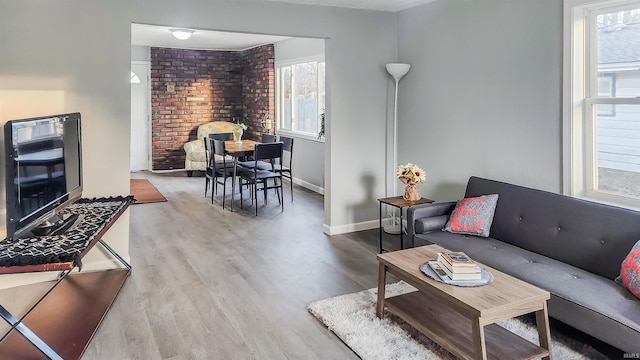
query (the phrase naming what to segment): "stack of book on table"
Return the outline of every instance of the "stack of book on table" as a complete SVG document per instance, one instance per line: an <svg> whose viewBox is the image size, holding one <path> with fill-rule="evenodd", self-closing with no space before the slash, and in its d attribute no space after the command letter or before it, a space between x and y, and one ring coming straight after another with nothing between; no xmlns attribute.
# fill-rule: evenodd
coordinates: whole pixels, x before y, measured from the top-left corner
<svg viewBox="0 0 640 360"><path fill-rule="evenodd" d="M482 280L482 275L481 268L463 252L447 252L438 254L437 260L428 262L429 264L438 276L445 282L476 282Z"/></svg>

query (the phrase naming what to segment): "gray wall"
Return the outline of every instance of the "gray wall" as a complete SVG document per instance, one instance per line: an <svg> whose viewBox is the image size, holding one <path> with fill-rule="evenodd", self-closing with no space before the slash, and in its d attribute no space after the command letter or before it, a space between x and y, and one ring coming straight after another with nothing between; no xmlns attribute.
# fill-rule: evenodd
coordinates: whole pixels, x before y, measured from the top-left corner
<svg viewBox="0 0 640 360"><path fill-rule="evenodd" d="M400 60L412 63L412 69L400 84L399 121L399 163L414 161L426 169L428 182L422 193L439 201L460 197L467 177L474 174L554 191L561 189L561 104L562 0L531 0L438 1L395 14L389 13L244 0L235 1L163 0L63 1L3 0L0 15L0 120L66 111L81 111L83 116L85 196L123 195L129 193L130 65L131 58L130 29L131 22L304 37L326 38L325 51L327 66L327 139L325 143L325 231L333 231L377 219L377 198L384 195L386 123L392 113L393 82L386 73L383 64ZM126 256L129 245L127 213L105 239Z"/></svg>
<svg viewBox="0 0 640 360"><path fill-rule="evenodd" d="M462 197L468 176L476 175L557 192L561 191L561 159L562 7L562 0L460 0L434 2L399 13L399 60L412 64L411 70L400 83L399 118L399 163L414 162L422 166L427 173L427 184L422 186L423 194L437 200L450 200Z"/></svg>
<svg viewBox="0 0 640 360"><path fill-rule="evenodd" d="M123 195L129 193L130 91L129 79L131 55L130 27L133 22L173 26L305 37L326 38L325 53L327 64L327 131L329 140L325 144L325 178L331 185L325 184L325 230L330 232L343 226L377 218L376 197L383 193L384 147L377 146L383 142L388 80L382 64L395 60L397 49L396 15L391 13L267 2L252 0L226 1L121 0L101 1L70 0L62 2L51 2L31 0L3 0L0 15L0 89L3 93L25 90L32 93L51 92L59 95L60 101L56 108L65 111L81 111L83 118L85 196ZM129 244L127 214L109 234L114 247L126 256ZM36 106L19 107L0 97L0 106L20 115L32 116ZM363 128L367 129L366 136L354 138ZM36 98L30 96L27 103L36 103Z"/></svg>
<svg viewBox="0 0 640 360"><path fill-rule="evenodd" d="M324 55L325 50L324 39L300 38L292 38L286 40L280 41L274 44L275 58L275 62L305 57L321 55Z"/></svg>
<svg viewBox="0 0 640 360"><path fill-rule="evenodd" d="M294 179L294 182L300 184L313 190L323 192L325 182L324 177L325 174L324 169L325 164L324 157L324 142L313 139L293 136L295 138L294 145L294 154L292 166ZM313 56L324 55L325 51L324 46L325 39L295 38L274 43L274 54L276 62L289 60Z"/></svg>

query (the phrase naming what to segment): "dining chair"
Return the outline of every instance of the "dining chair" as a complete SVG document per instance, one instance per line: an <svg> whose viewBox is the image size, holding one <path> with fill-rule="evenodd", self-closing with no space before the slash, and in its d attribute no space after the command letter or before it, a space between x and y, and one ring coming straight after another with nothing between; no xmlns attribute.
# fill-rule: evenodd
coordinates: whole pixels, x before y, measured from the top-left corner
<svg viewBox="0 0 640 360"><path fill-rule="evenodd" d="M282 172L275 171L275 165L281 162L283 151L283 142L274 142L276 143L255 144L254 157L255 161L265 161L272 167L268 170L264 170L253 166L252 171L245 171L240 174L241 181L241 185L250 185L252 192L252 202L255 201L255 215L258 216L258 208L257 191L263 191L264 199L264 203L267 204L267 193L268 189L275 189L283 212L284 207L282 196L283 195ZM243 193L241 189L240 193L241 199L241 209L243 200ZM269 186L268 180L273 179L273 185ZM258 187L262 184L261 188Z"/></svg>
<svg viewBox="0 0 640 360"><path fill-rule="evenodd" d="M276 142L276 135L265 133L264 132L261 136L261 142L264 143L271 143Z"/></svg>
<svg viewBox="0 0 640 360"><path fill-rule="evenodd" d="M222 205L223 209L225 208L226 190L226 182L228 178L232 178L232 181L236 181L233 178L233 160L228 160L226 156L225 144L225 140L220 140L210 137L208 139L211 144L210 147L213 148L213 154L218 156L222 159L218 161L212 160L213 167L213 185L216 190L212 189L211 202L214 203L214 195L217 194L217 185L219 184L223 185ZM218 179L222 177L222 182Z"/></svg>
<svg viewBox="0 0 640 360"><path fill-rule="evenodd" d="M224 141L233 140L233 133L212 133L214 134L209 134L208 137L215 140L219 140ZM227 165L231 164L232 165L233 164L232 160L234 160L230 157L226 155ZM214 156L215 160L219 162L222 158L224 156L216 155L218 156Z"/></svg>
<svg viewBox="0 0 640 360"><path fill-rule="evenodd" d="M291 197L291 201L293 201L293 190L292 169L292 165L293 147L294 139L289 137L279 136L279 141L283 143L283 151L288 152L288 166L285 166L283 162L281 161L275 165L274 170L277 172L281 172L283 176L289 180L290 186Z"/></svg>
<svg viewBox="0 0 640 360"><path fill-rule="evenodd" d="M257 160L256 161L254 157L252 160L239 161L238 164L244 168L249 169L253 169L255 166L262 170L267 170L271 168L271 164L264 161ZM276 142L276 136L271 134L263 133L261 136L261 143L272 143Z"/></svg>
<svg viewBox="0 0 640 360"><path fill-rule="evenodd" d="M232 140L233 136L232 133L213 133L203 138L205 151L205 159L206 163L205 174L205 198L209 187L210 182L216 181L214 180L216 172L215 167L221 165L215 163L220 161L214 156L213 147L212 142L211 144L210 139L228 140L229 136ZM213 187L212 185L212 197L214 189L217 191L217 186Z"/></svg>
<svg viewBox="0 0 640 360"><path fill-rule="evenodd" d="M215 171L215 163L213 160L214 157L212 145L210 139L206 137L203 138L204 143L206 164L205 171L205 191L204 195L206 197L209 186L210 183L214 181ZM212 186L212 197L213 195L213 185Z"/></svg>
<svg viewBox="0 0 640 360"><path fill-rule="evenodd" d="M227 141L228 140L233 140L233 133L213 133L208 135L211 138L217 140Z"/></svg>

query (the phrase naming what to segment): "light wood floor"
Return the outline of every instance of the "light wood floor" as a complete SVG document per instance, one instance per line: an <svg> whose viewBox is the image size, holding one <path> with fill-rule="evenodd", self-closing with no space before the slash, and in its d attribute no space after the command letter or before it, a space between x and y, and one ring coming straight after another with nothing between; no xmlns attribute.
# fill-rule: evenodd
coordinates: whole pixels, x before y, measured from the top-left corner
<svg viewBox="0 0 640 360"><path fill-rule="evenodd" d="M306 310L307 305L316 300L375 287L377 280L377 229L330 237L322 233L323 217L323 196L295 186L295 201L291 203L289 192L285 189L284 213L280 212L277 200L271 190L269 204L264 208L260 198L260 216L256 218L248 200L244 210L235 212L223 211L218 201L212 206L209 197L204 197L204 177L187 178L183 173L165 174L135 173L132 177L149 179L165 196L169 202L132 205L131 212L130 251L133 268L131 276L91 343L82 359L359 359L356 355Z"/></svg>
<svg viewBox="0 0 640 360"><path fill-rule="evenodd" d="M280 212L276 197L271 190L269 205L260 208L260 215L256 218L248 200L243 211L232 212L204 197L204 179L144 173L132 176L148 178L169 200L165 203L142 204L131 206L130 249L133 269L131 277L85 353L85 359L358 359L354 353L305 310L312 301L377 286L376 235L370 231L368 240L346 236L328 237L322 233L323 217L323 196L296 187L295 202L291 203L289 193L285 190L284 214Z"/></svg>

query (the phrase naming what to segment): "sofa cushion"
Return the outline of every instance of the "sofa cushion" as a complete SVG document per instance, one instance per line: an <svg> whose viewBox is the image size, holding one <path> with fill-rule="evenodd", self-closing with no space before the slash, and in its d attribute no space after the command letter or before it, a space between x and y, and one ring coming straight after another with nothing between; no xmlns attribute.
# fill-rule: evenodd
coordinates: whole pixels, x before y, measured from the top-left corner
<svg viewBox="0 0 640 360"><path fill-rule="evenodd" d="M491 195L486 195L470 198L465 198L458 201L448 221L443 230L454 233L476 235L483 237L489 237L491 225L493 221L495 209L497 204L498 196L496 193Z"/></svg>
<svg viewBox="0 0 640 360"><path fill-rule="evenodd" d="M496 208L494 220L490 232L492 237L530 251L541 254L586 270L612 280L619 276L621 263L633 245L640 237L640 213L632 210L587 201L571 197L482 178L470 177L464 197L472 197L488 194L499 194L500 199Z"/></svg>

